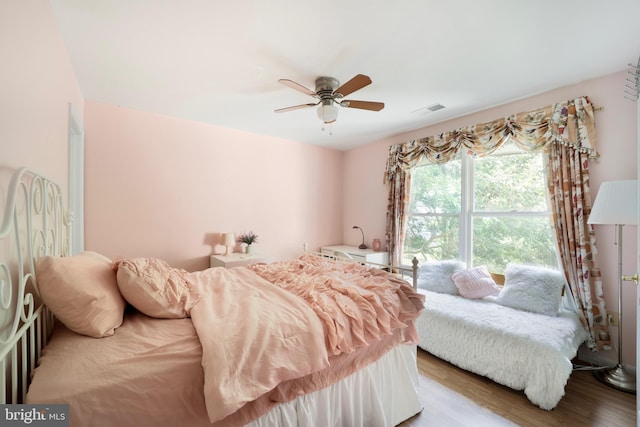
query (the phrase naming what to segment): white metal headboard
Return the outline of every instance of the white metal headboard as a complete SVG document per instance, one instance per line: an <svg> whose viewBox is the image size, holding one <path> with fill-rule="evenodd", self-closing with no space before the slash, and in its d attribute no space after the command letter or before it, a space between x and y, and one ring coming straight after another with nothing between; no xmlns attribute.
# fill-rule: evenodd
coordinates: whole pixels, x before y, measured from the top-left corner
<svg viewBox="0 0 640 427"><path fill-rule="evenodd" d="M52 181L26 168L21 168L14 173L10 182L4 212L0 222L0 378L3 386L0 390L0 403L23 403L31 374L52 330L54 321L53 316L40 300L35 271L36 262L39 257L47 255L64 256L68 254L69 241L68 222L60 187Z"/></svg>

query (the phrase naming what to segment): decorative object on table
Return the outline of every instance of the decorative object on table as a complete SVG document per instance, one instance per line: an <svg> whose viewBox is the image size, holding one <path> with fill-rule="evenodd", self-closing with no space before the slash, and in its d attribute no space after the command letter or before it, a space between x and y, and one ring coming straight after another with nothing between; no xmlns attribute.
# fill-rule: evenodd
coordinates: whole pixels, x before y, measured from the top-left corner
<svg viewBox="0 0 640 427"><path fill-rule="evenodd" d="M216 244L213 248L213 253L216 255L221 255L225 253L227 249L228 248L224 245L220 244Z"/></svg>
<svg viewBox="0 0 640 427"><path fill-rule="evenodd" d="M250 254L252 251L252 246L253 244L258 242L258 235L253 232L254 231L250 231L244 233L239 236L238 241L239 242L243 244L246 244L246 253Z"/></svg>
<svg viewBox="0 0 640 427"><path fill-rule="evenodd" d="M224 243L226 247L225 257L233 253L234 248L236 243L234 234L232 233L225 233L224 236Z"/></svg>
<svg viewBox="0 0 640 427"><path fill-rule="evenodd" d="M351 228L356 229L360 229L360 230L362 234L362 242L359 246L359 249L367 249L367 247L364 242L365 242L364 233L361 227L357 226L354 226Z"/></svg>
<svg viewBox="0 0 640 427"><path fill-rule="evenodd" d="M602 183L594 203L587 224L612 224L617 227L618 263L618 313L619 317L618 326L618 358L617 365L612 368L593 371L596 378L610 386L623 391L636 393L636 378L634 373L627 371L622 361L622 327L623 323L622 308L622 302L623 280L631 279L637 281L637 274L630 278L622 275L622 225L638 225L637 197L638 185L637 180L626 180L624 181L612 181Z"/></svg>
<svg viewBox="0 0 640 427"><path fill-rule="evenodd" d="M372 246L373 250L377 252L381 250L381 243L380 239L376 238L374 240L373 238Z"/></svg>

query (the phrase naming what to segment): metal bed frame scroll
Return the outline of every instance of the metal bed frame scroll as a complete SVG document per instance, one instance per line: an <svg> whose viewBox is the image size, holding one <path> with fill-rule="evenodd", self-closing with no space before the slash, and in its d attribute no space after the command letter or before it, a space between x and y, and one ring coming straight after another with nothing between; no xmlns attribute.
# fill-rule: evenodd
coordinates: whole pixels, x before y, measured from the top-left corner
<svg viewBox="0 0 640 427"><path fill-rule="evenodd" d="M69 224L60 187L52 181L26 168L21 168L13 173L9 186L3 216L0 220L0 378L3 385L0 391L0 404L24 403L31 375L53 329L54 317L40 299L35 270L37 258L48 255L61 256L69 255Z"/></svg>

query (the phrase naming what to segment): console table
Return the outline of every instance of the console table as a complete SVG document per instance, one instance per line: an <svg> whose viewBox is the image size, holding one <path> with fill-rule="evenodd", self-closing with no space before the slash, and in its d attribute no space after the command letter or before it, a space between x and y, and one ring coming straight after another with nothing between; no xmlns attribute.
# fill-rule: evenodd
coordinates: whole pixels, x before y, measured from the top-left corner
<svg viewBox="0 0 640 427"><path fill-rule="evenodd" d="M360 249L355 246L337 245L335 246L327 246L321 247L320 253L324 255L344 258L346 253L347 258L351 258L357 261L365 263L372 263L385 265L389 264L388 252L377 252L371 249Z"/></svg>

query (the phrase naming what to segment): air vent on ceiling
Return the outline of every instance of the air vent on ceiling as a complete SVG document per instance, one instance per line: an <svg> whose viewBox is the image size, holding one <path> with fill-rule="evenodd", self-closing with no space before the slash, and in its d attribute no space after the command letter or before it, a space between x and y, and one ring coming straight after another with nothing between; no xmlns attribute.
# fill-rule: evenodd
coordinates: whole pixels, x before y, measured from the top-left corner
<svg viewBox="0 0 640 427"><path fill-rule="evenodd" d="M425 107L429 110L433 112L440 110L445 108L445 106L441 104L437 103L427 107Z"/></svg>
<svg viewBox="0 0 640 427"><path fill-rule="evenodd" d="M430 105L413 111L413 113L424 114L426 114L430 112L434 112L445 108L445 106L439 103L435 103L435 104Z"/></svg>

